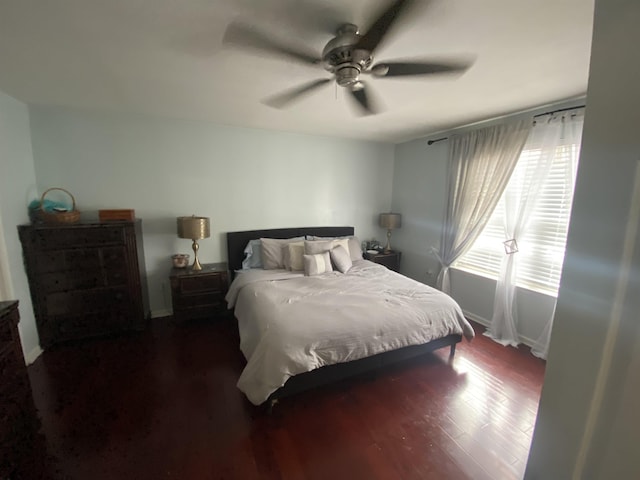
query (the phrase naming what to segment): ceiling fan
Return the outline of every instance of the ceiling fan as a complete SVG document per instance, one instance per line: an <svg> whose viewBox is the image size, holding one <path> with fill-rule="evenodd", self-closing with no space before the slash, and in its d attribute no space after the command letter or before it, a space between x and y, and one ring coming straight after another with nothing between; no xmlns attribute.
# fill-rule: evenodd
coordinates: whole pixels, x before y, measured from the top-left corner
<svg viewBox="0 0 640 480"><path fill-rule="evenodd" d="M449 73L463 73L470 67L472 62L465 60L447 62L413 61L392 61L373 64L374 52L399 16L405 12L417 0L395 0L376 18L367 32L361 35L357 26L351 23L345 23L338 27L335 36L325 46L320 56L297 45L288 46L260 32L245 23L233 22L226 28L223 44L249 48L286 57L307 65L322 65L333 77L313 80L268 98L263 102L275 108L283 108L306 95L335 80L336 84L347 89L362 115L379 113L361 75L371 75L375 78L394 78Z"/></svg>

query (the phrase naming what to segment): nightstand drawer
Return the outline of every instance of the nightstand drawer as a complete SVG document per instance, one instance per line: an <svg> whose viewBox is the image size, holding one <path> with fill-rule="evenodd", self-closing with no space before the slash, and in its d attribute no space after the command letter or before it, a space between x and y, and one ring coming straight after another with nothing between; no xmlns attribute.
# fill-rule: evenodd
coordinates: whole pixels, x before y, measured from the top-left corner
<svg viewBox="0 0 640 480"><path fill-rule="evenodd" d="M222 274L217 274L213 275L204 275L195 277L188 277L180 279L179 286L180 290L185 294L201 292L222 291L225 282Z"/></svg>
<svg viewBox="0 0 640 480"><path fill-rule="evenodd" d="M199 306L222 305L224 302L224 296L222 292L206 292L208 293L187 294L178 296L173 299L174 308L185 308Z"/></svg>

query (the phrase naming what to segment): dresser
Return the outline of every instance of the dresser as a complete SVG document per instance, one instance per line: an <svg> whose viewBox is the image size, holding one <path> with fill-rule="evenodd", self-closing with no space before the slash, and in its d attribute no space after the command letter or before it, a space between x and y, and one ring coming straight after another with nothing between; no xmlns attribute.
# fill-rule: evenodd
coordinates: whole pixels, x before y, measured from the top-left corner
<svg viewBox="0 0 640 480"><path fill-rule="evenodd" d="M367 251L364 255L365 259L385 266L389 269L394 271L399 272L400 261L401 257L401 252L397 251L391 251L386 253L381 251L375 253Z"/></svg>
<svg viewBox="0 0 640 480"><path fill-rule="evenodd" d="M149 308L140 219L133 222L86 222L69 225L23 225L18 227L41 347L46 348L60 342L82 339L144 328L149 314Z"/></svg>
<svg viewBox="0 0 640 480"><path fill-rule="evenodd" d="M40 432L40 423L34 404L28 374L23 355L18 332L19 313L17 300L8 302L0 302L0 479L35 478L33 479L47 478L44 474L46 458L46 447L44 438Z"/></svg>
<svg viewBox="0 0 640 480"><path fill-rule="evenodd" d="M228 267L226 263L202 264L202 270L194 271L191 267L181 268L173 268L170 275L170 280L172 296L172 304L174 319L179 323L189 319L202 318L213 318L227 313L227 305L224 298L228 289Z"/></svg>

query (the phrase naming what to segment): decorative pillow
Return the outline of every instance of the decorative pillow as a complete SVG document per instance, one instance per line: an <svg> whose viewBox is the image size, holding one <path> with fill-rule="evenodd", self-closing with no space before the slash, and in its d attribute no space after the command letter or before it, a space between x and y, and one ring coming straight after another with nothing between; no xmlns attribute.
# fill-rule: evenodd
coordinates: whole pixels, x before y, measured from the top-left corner
<svg viewBox="0 0 640 480"><path fill-rule="evenodd" d="M348 238L349 249L350 257L352 261L361 260L363 259L363 253L361 243L357 237L353 236Z"/></svg>
<svg viewBox="0 0 640 480"><path fill-rule="evenodd" d="M312 276L317 275L328 272L332 272L333 270L331 263L331 259L328 251L320 254L307 255L306 253L303 257L304 259L304 272L305 276Z"/></svg>
<svg viewBox="0 0 640 480"><path fill-rule="evenodd" d="M288 239L282 239L262 238L260 239L261 245L261 252L263 267L265 269L285 269L283 255L282 246L289 243L302 241L305 237L295 237Z"/></svg>
<svg viewBox="0 0 640 480"><path fill-rule="evenodd" d="M250 240L244 250L245 257L242 263L242 269L263 268L261 254L261 242L258 238L254 240Z"/></svg>
<svg viewBox="0 0 640 480"><path fill-rule="evenodd" d="M333 247L333 240L328 240L324 241L304 241L304 248L305 254L311 255L316 254L322 253L330 251Z"/></svg>
<svg viewBox="0 0 640 480"><path fill-rule="evenodd" d="M336 269L342 273L346 273L352 266L353 264L348 251L342 245L338 245L330 251L330 256L331 260L336 267Z"/></svg>
<svg viewBox="0 0 640 480"><path fill-rule="evenodd" d="M348 249L352 261L361 260L363 259L363 252L361 247L361 243L357 236L337 237L329 237L307 236L308 240L320 240L325 241L332 240L348 240Z"/></svg>
<svg viewBox="0 0 640 480"><path fill-rule="evenodd" d="M282 246L283 252L283 262L286 269L293 271L299 271L304 270L304 262L303 258L304 252L304 241L294 242L286 244Z"/></svg>

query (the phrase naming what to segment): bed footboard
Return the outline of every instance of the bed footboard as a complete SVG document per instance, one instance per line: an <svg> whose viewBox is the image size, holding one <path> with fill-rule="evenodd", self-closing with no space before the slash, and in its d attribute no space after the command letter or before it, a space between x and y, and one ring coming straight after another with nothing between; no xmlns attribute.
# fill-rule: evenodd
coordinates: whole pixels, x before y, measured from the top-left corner
<svg viewBox="0 0 640 480"><path fill-rule="evenodd" d="M289 379L284 386L272 393L265 403L269 414L273 409L279 399L342 380L375 370L394 363L430 353L437 349L450 346L449 360L453 358L456 346L462 339L461 335L452 334L442 338L434 340L426 344L410 346L345 363L325 366L312 371L297 375Z"/></svg>

